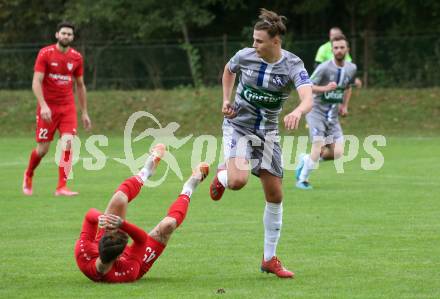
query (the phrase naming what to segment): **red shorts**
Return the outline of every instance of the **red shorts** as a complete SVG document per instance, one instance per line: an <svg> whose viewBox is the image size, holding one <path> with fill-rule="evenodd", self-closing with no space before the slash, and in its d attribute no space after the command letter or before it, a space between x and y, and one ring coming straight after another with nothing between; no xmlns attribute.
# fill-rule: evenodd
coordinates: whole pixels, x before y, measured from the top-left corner
<svg viewBox="0 0 440 299"><path fill-rule="evenodd" d="M40 118L40 107L41 106L37 105L36 117L36 142L47 142L52 141L57 128L61 135L65 134L69 134L76 135L77 123L76 107L73 101L72 104L60 105L50 105L52 122L49 123Z"/></svg>
<svg viewBox="0 0 440 299"><path fill-rule="evenodd" d="M142 251L140 251L136 250L138 254L141 253L140 257L142 257L142 262L141 267L139 273L138 279L142 277L145 273L147 273L162 253L166 246L158 241L157 241L149 235L148 236L147 240L144 244L144 247Z"/></svg>

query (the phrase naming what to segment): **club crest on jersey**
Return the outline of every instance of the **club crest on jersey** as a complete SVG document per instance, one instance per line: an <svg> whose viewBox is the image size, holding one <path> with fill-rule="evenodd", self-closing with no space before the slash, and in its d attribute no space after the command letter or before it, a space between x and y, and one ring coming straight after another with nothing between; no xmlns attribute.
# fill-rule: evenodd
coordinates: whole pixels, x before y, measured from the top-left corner
<svg viewBox="0 0 440 299"><path fill-rule="evenodd" d="M309 84L310 82L310 81L307 71L304 70L299 73L299 77L300 79L299 84Z"/></svg>
<svg viewBox="0 0 440 299"><path fill-rule="evenodd" d="M280 87L284 87L285 86L287 82L280 76L279 75L275 75L272 80L273 84Z"/></svg>
<svg viewBox="0 0 440 299"><path fill-rule="evenodd" d="M73 63L67 63L67 67L69 71L71 71L73 67Z"/></svg>
<svg viewBox="0 0 440 299"><path fill-rule="evenodd" d="M251 77L253 72L253 70L249 69L248 69L245 71L248 76Z"/></svg>

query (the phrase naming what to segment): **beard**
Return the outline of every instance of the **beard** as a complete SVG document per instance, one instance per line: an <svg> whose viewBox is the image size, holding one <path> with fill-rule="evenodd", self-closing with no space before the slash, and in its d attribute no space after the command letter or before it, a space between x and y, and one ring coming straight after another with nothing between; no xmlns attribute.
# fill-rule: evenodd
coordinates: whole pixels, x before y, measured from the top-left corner
<svg viewBox="0 0 440 299"><path fill-rule="evenodd" d="M69 39L59 39L58 42L61 46L65 48L71 46L69 45L73 42L68 40Z"/></svg>
<svg viewBox="0 0 440 299"><path fill-rule="evenodd" d="M345 60L345 56L347 55L343 54L338 54L340 55L335 55L334 57L337 61L341 62Z"/></svg>

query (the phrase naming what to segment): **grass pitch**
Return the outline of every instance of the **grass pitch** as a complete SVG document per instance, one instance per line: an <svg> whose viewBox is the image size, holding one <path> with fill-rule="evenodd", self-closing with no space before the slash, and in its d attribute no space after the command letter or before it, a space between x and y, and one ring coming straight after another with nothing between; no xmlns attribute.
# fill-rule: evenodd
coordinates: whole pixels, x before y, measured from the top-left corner
<svg viewBox="0 0 440 299"><path fill-rule="evenodd" d="M218 297L241 298L440 298L440 201L439 160L440 138L421 138L387 137L387 146L378 149L384 154L385 164L379 171L362 171L360 159L368 156L363 152L354 160L345 164L345 174L337 174L331 161L321 164L320 169L312 174L313 191L308 192L294 189L293 171L286 171L284 183L284 219L278 254L284 265L296 272L295 280L283 280L259 272L263 242L262 218L264 203L261 187L257 178L251 177L248 185L239 192L226 192L220 203L209 200L208 188L215 169L214 164L210 175L194 194L186 220L173 236L167 248L150 271L136 283L116 285L98 284L90 281L78 270L73 257L73 248L85 213L91 206L103 210L112 193L122 180L131 175L128 168L110 159L100 171L85 171L80 163L74 166L74 178L70 183L71 188L81 192L76 198L60 198L53 195L57 179L57 170L54 160L54 146L37 170L34 182L34 196L26 197L21 194L21 179L34 141L30 138L2 138L0 146L0 185L2 192L0 215L2 225L0 248L0 298L199 298ZM148 231L166 214L169 205L179 193L182 183L172 172L160 187L142 190L140 196L129 206L127 218ZM190 173L190 158L192 147L188 145L173 152L186 178ZM123 156L122 137L109 137L109 145L100 149L111 158ZM165 166L161 164L158 174L163 173ZM81 157L89 156L87 152L81 152ZM136 148L137 155L143 152Z"/></svg>

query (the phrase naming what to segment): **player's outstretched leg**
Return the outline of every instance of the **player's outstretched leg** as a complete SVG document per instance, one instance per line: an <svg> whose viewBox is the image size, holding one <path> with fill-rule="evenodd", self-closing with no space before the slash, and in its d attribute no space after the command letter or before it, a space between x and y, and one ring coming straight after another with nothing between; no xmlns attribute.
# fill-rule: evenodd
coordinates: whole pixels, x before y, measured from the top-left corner
<svg viewBox="0 0 440 299"><path fill-rule="evenodd" d="M105 214L113 214L125 219L127 204L133 200L139 193L146 180L153 175L163 156L165 154L166 148L164 144L156 144L152 149L149 156L147 158L144 166L136 176L133 176L125 180L118 188L111 199L106 209Z"/></svg>
<svg viewBox="0 0 440 299"><path fill-rule="evenodd" d="M157 241L165 245L166 245L175 229L182 223L186 216L190 201L190 197L196 188L207 176L209 172L209 166L206 162L202 162L194 169L192 174L188 180L186 181L180 194L178 197L170 207L167 216L159 222L159 224L148 234Z"/></svg>

